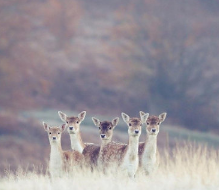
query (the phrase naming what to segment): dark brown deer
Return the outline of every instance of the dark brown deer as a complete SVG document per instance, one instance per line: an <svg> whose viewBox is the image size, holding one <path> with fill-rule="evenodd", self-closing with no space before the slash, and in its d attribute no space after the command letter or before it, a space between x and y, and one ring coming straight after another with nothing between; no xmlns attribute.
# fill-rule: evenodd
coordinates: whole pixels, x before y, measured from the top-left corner
<svg viewBox="0 0 219 190"><path fill-rule="evenodd" d="M99 128L99 132L101 141L101 146L91 145L89 145L84 149L83 154L85 158L87 165L90 165L92 169L98 166L98 170L102 170L101 159L102 161L102 151L105 146L109 143L110 143L112 139L113 133L114 128L115 128L119 121L119 119L118 117L113 119L110 123L110 121L104 121L102 122L98 119L93 117L92 119L95 126L96 126Z"/></svg>

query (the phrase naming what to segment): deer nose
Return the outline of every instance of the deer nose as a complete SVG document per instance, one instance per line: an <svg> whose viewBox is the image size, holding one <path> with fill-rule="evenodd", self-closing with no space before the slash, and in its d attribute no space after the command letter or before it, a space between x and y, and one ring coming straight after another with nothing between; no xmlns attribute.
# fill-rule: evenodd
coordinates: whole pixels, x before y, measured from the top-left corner
<svg viewBox="0 0 219 190"><path fill-rule="evenodd" d="M106 135L104 134L99 135L102 137L100 138L105 138Z"/></svg>
<svg viewBox="0 0 219 190"><path fill-rule="evenodd" d="M156 129L152 129L152 132L155 133L156 131Z"/></svg>
<svg viewBox="0 0 219 190"><path fill-rule="evenodd" d="M139 130L135 130L135 133L138 134L139 132Z"/></svg>
<svg viewBox="0 0 219 190"><path fill-rule="evenodd" d="M53 137L53 140L56 140L56 137Z"/></svg>
<svg viewBox="0 0 219 190"><path fill-rule="evenodd" d="M73 127L69 127L70 130L73 130Z"/></svg>

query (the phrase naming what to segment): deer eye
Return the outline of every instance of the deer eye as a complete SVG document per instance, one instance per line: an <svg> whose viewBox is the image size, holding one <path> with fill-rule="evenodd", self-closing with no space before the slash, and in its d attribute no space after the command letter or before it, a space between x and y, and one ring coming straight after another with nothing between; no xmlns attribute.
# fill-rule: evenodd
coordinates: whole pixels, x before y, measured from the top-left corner
<svg viewBox="0 0 219 190"><path fill-rule="evenodd" d="M161 124L159 123L158 121L157 125Z"/></svg>
<svg viewBox="0 0 219 190"><path fill-rule="evenodd" d="M149 125L149 122L147 122L147 125Z"/></svg>
<svg viewBox="0 0 219 190"><path fill-rule="evenodd" d="M50 131L49 134L52 134Z"/></svg>
<svg viewBox="0 0 219 190"><path fill-rule="evenodd" d="M67 124L70 122L66 121Z"/></svg>
<svg viewBox="0 0 219 190"><path fill-rule="evenodd" d="M131 126L131 123L129 123L129 126Z"/></svg>
<svg viewBox="0 0 219 190"><path fill-rule="evenodd" d="M110 130L113 128L109 127Z"/></svg>
<svg viewBox="0 0 219 190"><path fill-rule="evenodd" d="M75 122L78 123L79 123L79 121Z"/></svg>
<svg viewBox="0 0 219 190"><path fill-rule="evenodd" d="M60 134L60 132L57 133Z"/></svg>

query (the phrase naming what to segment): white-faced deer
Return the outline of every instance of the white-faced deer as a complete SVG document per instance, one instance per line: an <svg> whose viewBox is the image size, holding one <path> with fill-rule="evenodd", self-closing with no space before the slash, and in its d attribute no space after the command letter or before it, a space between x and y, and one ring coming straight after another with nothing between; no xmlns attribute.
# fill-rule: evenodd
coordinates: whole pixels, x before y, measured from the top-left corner
<svg viewBox="0 0 219 190"><path fill-rule="evenodd" d="M57 177L61 177L64 171L70 167L82 165L84 159L83 155L77 151L63 151L61 145L61 135L62 133L65 129L65 124L64 124L60 127L54 126L50 126L44 122L43 121L43 125L45 130L48 134L48 136L51 148L49 166L49 170L52 178Z"/></svg>
<svg viewBox="0 0 219 190"><path fill-rule="evenodd" d="M138 167L139 161L138 156L138 152L139 138L141 133L141 129L142 123L144 123L147 119L149 114L145 114L141 116L141 119L137 118L130 118L127 114L123 113L122 112L122 117L128 127L129 140L128 144L122 144L113 142L109 143L104 147L102 151L103 151L102 156L103 154L103 161L102 165L105 167L113 166L115 164L116 168L118 166L127 173L129 177L134 178L136 172Z"/></svg>
<svg viewBox="0 0 219 190"><path fill-rule="evenodd" d="M99 132L101 141L101 146L93 145L89 145L85 147L83 152L87 165L90 165L92 169L98 165L100 170L101 168L102 170L100 163L103 163L99 161L102 159L102 150L104 146L108 144L112 140L113 132L114 128L115 128L119 121L119 119L118 117L113 119L112 122L106 121L101 122L99 119L93 117L92 119L94 124L99 128Z"/></svg>
<svg viewBox="0 0 219 190"><path fill-rule="evenodd" d="M84 119L86 115L86 111L84 111L78 114L79 115L75 117L75 116L68 117L66 114L60 111L58 113L62 121L66 123L67 130L70 136L71 143L71 147L72 149L80 152L81 153L82 153L85 146L86 146L82 140L80 130L80 125L81 123Z"/></svg>
<svg viewBox="0 0 219 190"><path fill-rule="evenodd" d="M165 113L163 113L158 116L149 116L146 122L146 133L147 131L146 141L143 143L139 143L139 151L140 165L140 169L143 169L146 174L148 175L150 174L158 167L159 163L159 153L157 150L157 136L159 132L160 125L165 119L167 114ZM140 115L144 115L145 114L144 112L140 112Z"/></svg>

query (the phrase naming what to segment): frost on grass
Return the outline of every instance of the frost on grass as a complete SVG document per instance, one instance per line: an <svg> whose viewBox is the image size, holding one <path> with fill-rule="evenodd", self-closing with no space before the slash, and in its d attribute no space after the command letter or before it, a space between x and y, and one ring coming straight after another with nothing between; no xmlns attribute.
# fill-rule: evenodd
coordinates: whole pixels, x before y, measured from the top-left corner
<svg viewBox="0 0 219 190"><path fill-rule="evenodd" d="M219 186L219 158L217 150L210 150L205 147L196 146L187 144L186 146L175 148L170 154L165 150L163 155L162 153L160 166L158 170L150 176L146 176L141 173L137 173L135 180L130 179L122 173L114 170L106 175L95 171L91 172L87 170L73 171L67 174L62 176L64 177L51 180L48 174L38 174L35 172L30 172L22 170L21 168L14 174L6 172L4 177L0 179L0 189L28 189L30 190L35 189L54 190L58 189L65 190L71 189L78 190L97 190L101 189L108 190L118 189L119 190L147 189L154 190L152 189L161 190L179 190L183 189L196 190L216 190Z"/></svg>

